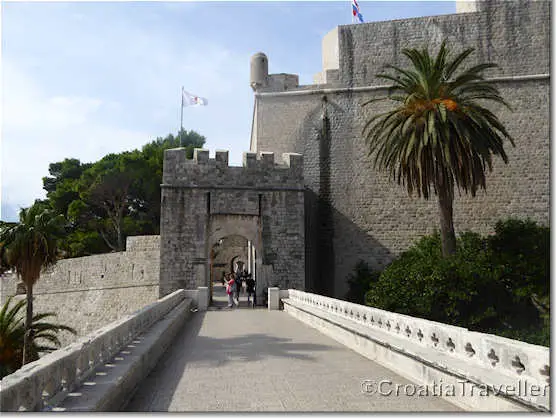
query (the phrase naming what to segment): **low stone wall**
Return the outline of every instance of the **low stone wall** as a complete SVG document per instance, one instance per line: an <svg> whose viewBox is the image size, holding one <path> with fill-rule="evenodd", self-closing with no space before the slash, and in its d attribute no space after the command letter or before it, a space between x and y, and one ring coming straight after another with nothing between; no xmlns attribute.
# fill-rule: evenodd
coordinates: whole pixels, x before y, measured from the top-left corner
<svg viewBox="0 0 557 419"><path fill-rule="evenodd" d="M151 236L131 236L127 237L126 244L126 252L132 252L149 251L160 252L160 235L153 235Z"/></svg>
<svg viewBox="0 0 557 419"><path fill-rule="evenodd" d="M109 410L115 408L116 404L124 401L115 396L127 397L131 394L121 394L122 388L131 391L156 363L158 359L172 340L173 334L168 332L169 327L174 333L177 329L177 320L186 318L191 304L184 290L179 290L136 312L106 326L68 346L27 365L0 381L0 411L17 411L60 410L55 408L73 391L87 380L91 381L97 367L109 365L117 369L118 356L112 360L116 354L127 352L122 349L139 346L141 339L135 341L140 334L144 334L144 340L148 342L147 347L142 348L143 353L149 355L141 357L129 356L137 362L129 364L110 379L112 385L106 385L94 395L77 402L87 405L91 404ZM173 319L161 328L156 327L158 322L170 314ZM153 325L157 334L154 339L148 334ZM174 309L179 309L179 313L172 315ZM140 376L136 375L138 367L141 372ZM74 410L90 410L78 408Z"/></svg>
<svg viewBox="0 0 557 419"><path fill-rule="evenodd" d="M77 337L64 331L60 336L62 345L66 345L111 322L123 315L131 313L157 300L159 295L160 236L134 236L127 238L126 251L60 260L51 268L42 274L33 289L34 299L34 312L55 312L58 316L56 321L72 327L78 331ZM10 296L16 295L19 281L14 274L2 276L0 300L2 304ZM18 295L16 299L25 298L25 295Z"/></svg>
<svg viewBox="0 0 557 419"><path fill-rule="evenodd" d="M323 332L367 357L385 365L403 376L422 384L431 391L436 385L446 399L468 410L485 411L518 410L549 410L550 396L549 378L550 364L549 348L543 347L484 333L473 332L466 329L373 308L296 290L289 290L288 297L283 299L285 311ZM455 394L450 394L451 389L457 390Z"/></svg>

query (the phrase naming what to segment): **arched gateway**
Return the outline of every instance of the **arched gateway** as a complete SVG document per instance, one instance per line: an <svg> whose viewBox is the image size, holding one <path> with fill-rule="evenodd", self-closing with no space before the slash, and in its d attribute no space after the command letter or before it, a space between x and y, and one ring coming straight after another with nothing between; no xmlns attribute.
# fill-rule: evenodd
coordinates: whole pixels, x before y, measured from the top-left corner
<svg viewBox="0 0 557 419"><path fill-rule="evenodd" d="M305 289L305 274L303 157L298 153L284 153L282 164L275 164L273 153L244 153L243 167L229 167L228 162L228 151L217 151L214 159L210 159L208 150L195 149L193 160L187 160L184 147L165 151L161 207L161 233L160 297L164 296L180 288L193 289L199 286L210 286L211 256L215 246L227 237L240 236L247 239L247 268L255 275L259 295L266 286L277 285L282 288Z"/></svg>

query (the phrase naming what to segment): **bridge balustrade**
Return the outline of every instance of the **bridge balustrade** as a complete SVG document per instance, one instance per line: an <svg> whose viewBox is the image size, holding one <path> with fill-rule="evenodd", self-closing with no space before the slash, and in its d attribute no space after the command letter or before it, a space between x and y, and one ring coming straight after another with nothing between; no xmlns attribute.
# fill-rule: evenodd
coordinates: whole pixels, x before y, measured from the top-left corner
<svg viewBox="0 0 557 419"><path fill-rule="evenodd" d="M306 307L312 309L312 316L319 316L319 312L327 313L329 321L336 319L343 319L344 323L336 325L342 328L351 323L360 327L354 327L352 331L359 343L354 345L361 346L361 337L369 339L398 352L419 360L425 365L450 372L468 381L469 385L485 385L493 392L499 389L505 390L509 384L515 389L509 399L539 410L549 410L550 357L548 348L485 333L475 332L464 328L387 311L301 291L289 289L287 298L283 299L287 311L289 305L302 310ZM537 391L528 392L528 390L540 388L539 395ZM384 361L389 364L389 355ZM327 326L321 330L326 332ZM414 374L413 379L419 378Z"/></svg>

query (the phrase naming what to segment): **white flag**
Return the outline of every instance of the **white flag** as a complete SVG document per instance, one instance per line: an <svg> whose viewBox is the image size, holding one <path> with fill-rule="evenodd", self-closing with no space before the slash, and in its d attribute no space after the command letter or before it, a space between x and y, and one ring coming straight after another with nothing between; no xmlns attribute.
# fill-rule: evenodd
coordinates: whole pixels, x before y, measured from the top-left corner
<svg viewBox="0 0 557 419"><path fill-rule="evenodd" d="M184 90L182 91L183 99L183 106L205 106L208 104L208 100L205 98L201 97L191 94Z"/></svg>

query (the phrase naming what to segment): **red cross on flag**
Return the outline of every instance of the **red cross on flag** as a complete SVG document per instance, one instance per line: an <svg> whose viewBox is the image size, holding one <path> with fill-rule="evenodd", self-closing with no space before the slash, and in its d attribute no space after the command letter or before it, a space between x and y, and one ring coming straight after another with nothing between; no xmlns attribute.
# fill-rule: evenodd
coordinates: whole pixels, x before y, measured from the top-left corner
<svg viewBox="0 0 557 419"><path fill-rule="evenodd" d="M208 100L205 98L194 95L184 90L182 90L182 106L205 106L208 104Z"/></svg>

